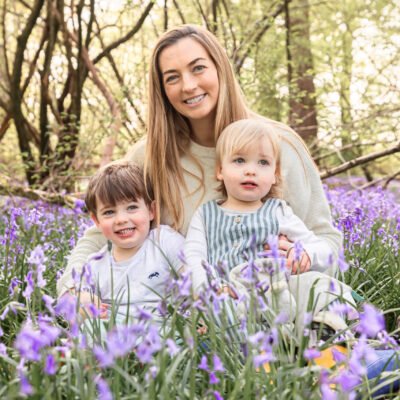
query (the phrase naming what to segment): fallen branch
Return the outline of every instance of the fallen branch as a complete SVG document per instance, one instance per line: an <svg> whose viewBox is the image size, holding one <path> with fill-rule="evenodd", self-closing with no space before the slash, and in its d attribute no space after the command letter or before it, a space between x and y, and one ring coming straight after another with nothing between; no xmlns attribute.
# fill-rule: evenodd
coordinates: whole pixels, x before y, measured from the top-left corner
<svg viewBox="0 0 400 400"><path fill-rule="evenodd" d="M44 201L48 203L71 207L74 208L78 202L82 202L79 198L72 195L57 193L49 193L41 190L37 190L26 187L19 185L9 185L0 183L0 195L9 196L15 196L27 198L33 200L40 200Z"/></svg>
<svg viewBox="0 0 400 400"><path fill-rule="evenodd" d="M373 153L363 156L354 159L346 162L341 165L320 173L321 179L325 179L346 171L355 167L363 165L375 160L395 153L400 152L400 140L396 145L385 150Z"/></svg>

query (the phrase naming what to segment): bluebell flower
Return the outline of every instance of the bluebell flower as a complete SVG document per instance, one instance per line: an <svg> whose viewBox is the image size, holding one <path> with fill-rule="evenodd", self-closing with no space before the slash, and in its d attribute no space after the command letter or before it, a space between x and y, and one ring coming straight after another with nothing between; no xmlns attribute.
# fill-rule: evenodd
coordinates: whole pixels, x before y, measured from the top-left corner
<svg viewBox="0 0 400 400"><path fill-rule="evenodd" d="M44 369L44 372L48 375L54 375L57 371L57 364L54 355L50 354L48 354L46 358Z"/></svg>

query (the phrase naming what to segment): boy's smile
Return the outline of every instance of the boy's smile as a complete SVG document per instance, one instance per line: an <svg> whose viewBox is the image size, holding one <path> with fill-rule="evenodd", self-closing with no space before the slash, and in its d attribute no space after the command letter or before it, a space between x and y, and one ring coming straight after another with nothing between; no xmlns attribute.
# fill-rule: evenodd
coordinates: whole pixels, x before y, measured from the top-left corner
<svg viewBox="0 0 400 400"><path fill-rule="evenodd" d="M105 237L113 243L113 255L116 261L120 261L125 260L133 256L140 248L147 237L150 229L150 223L154 217L154 203L149 208L142 198L135 201L124 201L112 206L103 204L101 200L97 198L97 211L96 216L92 214L92 218Z"/></svg>

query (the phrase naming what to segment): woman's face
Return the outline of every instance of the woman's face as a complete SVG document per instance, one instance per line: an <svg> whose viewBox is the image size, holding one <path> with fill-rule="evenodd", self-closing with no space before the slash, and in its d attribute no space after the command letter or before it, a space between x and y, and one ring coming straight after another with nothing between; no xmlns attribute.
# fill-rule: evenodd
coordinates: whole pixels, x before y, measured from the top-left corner
<svg viewBox="0 0 400 400"><path fill-rule="evenodd" d="M217 106L219 90L219 81L216 67L204 47L195 40L191 38L183 38L176 43L166 48L160 53L159 62L162 78L162 82L167 98L176 111L187 118L191 121L192 126L200 122L210 122L214 123L216 106Z"/></svg>

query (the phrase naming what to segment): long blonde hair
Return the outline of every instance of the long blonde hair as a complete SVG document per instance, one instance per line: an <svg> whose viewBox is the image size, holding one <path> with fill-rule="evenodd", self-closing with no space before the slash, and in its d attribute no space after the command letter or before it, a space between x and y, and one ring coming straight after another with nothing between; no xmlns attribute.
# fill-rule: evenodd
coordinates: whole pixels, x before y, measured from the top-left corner
<svg viewBox="0 0 400 400"><path fill-rule="evenodd" d="M283 124L260 116L249 110L226 53L214 35L202 27L194 25L181 25L166 32L160 37L153 51L150 63L149 81L147 126L148 130L144 169L145 173L152 183L154 195L156 202L156 221L159 225L161 216L160 207L172 218L172 225L176 230L181 228L183 220L183 205L180 187L184 187L187 191L184 179L184 170L181 164L181 157L185 155L198 165L202 175L199 179L199 187L205 194L204 179L204 172L201 164L190 152L191 129L188 119L177 112L170 103L165 92L159 62L160 55L163 50L185 38L191 38L201 44L208 53L216 68L219 81L219 90L215 121L215 143L224 128L234 121L249 118L261 118L273 124L284 127L287 131L291 131L296 137L300 138L296 133Z"/></svg>
<svg viewBox="0 0 400 400"><path fill-rule="evenodd" d="M269 192L260 200L264 201L268 198L281 198L282 194L282 185L280 161L280 143L281 137L272 124L267 122L262 119L245 119L234 122L226 127L222 132L216 144L216 169L220 170L224 158L229 157L242 151L246 151L246 149L253 145L266 140L272 148L272 153L275 160L275 182L271 187ZM223 180L217 189L222 193L224 198L229 197Z"/></svg>
<svg viewBox="0 0 400 400"><path fill-rule="evenodd" d="M156 215L156 223L160 222L160 205L171 216L174 228L179 229L183 221L183 205L180 193L180 187L185 187L184 177L180 159L184 155L190 156L203 172L201 164L190 154L189 149L191 134L189 121L175 110L168 100L164 90L159 62L160 55L163 50L184 38L191 38L201 44L208 53L217 70L219 82L219 91L215 122L215 141L224 128L230 123L239 119L247 118L249 114L244 98L226 54L224 50L214 35L203 28L193 25L182 25L166 32L159 39L153 51L150 67L148 102L148 135L144 168L152 183L157 206ZM202 178L199 182L199 187L205 190Z"/></svg>

